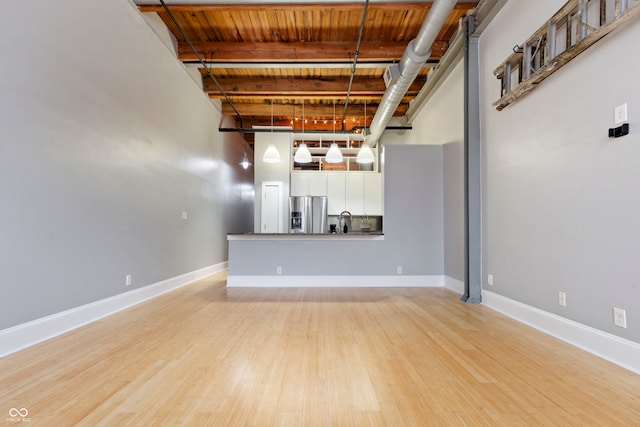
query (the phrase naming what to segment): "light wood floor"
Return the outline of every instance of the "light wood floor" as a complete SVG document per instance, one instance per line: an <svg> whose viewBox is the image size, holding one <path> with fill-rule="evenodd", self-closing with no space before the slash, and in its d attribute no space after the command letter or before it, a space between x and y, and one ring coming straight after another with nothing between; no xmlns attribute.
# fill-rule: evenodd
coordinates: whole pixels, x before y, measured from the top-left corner
<svg viewBox="0 0 640 427"><path fill-rule="evenodd" d="M476 426L623 426L640 425L640 377L507 318L483 306L462 304L455 293L444 289L227 289L222 273L0 360L0 422L16 426L7 419L10 408L28 408L32 426L122 426L201 425L224 426Z"/></svg>

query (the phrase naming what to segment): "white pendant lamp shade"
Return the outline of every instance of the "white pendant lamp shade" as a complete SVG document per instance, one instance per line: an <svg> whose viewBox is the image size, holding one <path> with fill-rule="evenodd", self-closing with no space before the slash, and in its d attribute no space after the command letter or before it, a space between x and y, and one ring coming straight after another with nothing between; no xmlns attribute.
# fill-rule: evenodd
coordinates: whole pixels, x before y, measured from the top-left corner
<svg viewBox="0 0 640 427"><path fill-rule="evenodd" d="M341 152L336 143L332 143L326 155L325 161L329 163L339 163L343 161L343 157Z"/></svg>
<svg viewBox="0 0 640 427"><path fill-rule="evenodd" d="M263 156L263 161L266 163L279 163L281 160L279 152L273 144L269 144Z"/></svg>
<svg viewBox="0 0 640 427"><path fill-rule="evenodd" d="M356 159L356 162L360 164L370 164L374 162L375 158L373 152L369 146L370 145L364 144L363 144L358 152Z"/></svg>
<svg viewBox="0 0 640 427"><path fill-rule="evenodd" d="M297 163L310 163L312 160L311 154L306 144L305 143L301 143L296 152L294 157L294 161Z"/></svg>

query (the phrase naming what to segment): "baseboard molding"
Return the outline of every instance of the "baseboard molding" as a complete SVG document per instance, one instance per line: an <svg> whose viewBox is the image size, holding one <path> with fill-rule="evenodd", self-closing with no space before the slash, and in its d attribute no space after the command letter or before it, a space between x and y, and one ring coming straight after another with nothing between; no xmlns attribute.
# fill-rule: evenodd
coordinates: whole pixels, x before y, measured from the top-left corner
<svg viewBox="0 0 640 427"><path fill-rule="evenodd" d="M105 317L183 286L224 270L228 267L228 262L223 262L174 277L140 288L136 289L35 320L8 328L0 331L0 357L3 357Z"/></svg>
<svg viewBox="0 0 640 427"><path fill-rule="evenodd" d="M229 275L227 278L227 287L443 287L445 282L444 276L438 275L405 275L371 276L326 275L318 276L280 275Z"/></svg>
<svg viewBox="0 0 640 427"><path fill-rule="evenodd" d="M449 276L444 276L444 287L448 289L458 293L462 295L465 291L465 286L464 282Z"/></svg>
<svg viewBox="0 0 640 427"><path fill-rule="evenodd" d="M575 346L618 365L640 375L640 344L619 337L539 309L483 289L482 296L484 305L505 315Z"/></svg>

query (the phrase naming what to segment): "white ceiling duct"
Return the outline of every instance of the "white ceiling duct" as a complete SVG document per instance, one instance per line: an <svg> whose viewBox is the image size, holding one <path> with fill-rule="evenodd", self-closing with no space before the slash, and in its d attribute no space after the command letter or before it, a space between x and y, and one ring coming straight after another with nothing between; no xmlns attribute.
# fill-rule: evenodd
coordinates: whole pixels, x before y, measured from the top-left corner
<svg viewBox="0 0 640 427"><path fill-rule="evenodd" d="M431 55L431 48L438 34L444 25L456 4L457 0L434 0L429 12L416 38L409 43L398 66L400 75L395 84L388 87L375 114L369 129L370 134L366 136L365 142L372 147L376 144L403 98L419 73L423 65Z"/></svg>

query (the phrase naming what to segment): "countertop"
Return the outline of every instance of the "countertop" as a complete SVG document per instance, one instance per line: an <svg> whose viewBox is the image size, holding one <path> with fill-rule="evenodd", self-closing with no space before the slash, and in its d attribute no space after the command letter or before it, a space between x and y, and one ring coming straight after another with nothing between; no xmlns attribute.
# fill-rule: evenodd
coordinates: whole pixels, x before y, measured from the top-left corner
<svg viewBox="0 0 640 427"><path fill-rule="evenodd" d="M227 240L384 240L384 233L380 232L365 232L357 231L344 234L344 233L307 234L303 233L253 233L231 234L227 234Z"/></svg>

